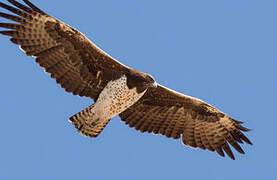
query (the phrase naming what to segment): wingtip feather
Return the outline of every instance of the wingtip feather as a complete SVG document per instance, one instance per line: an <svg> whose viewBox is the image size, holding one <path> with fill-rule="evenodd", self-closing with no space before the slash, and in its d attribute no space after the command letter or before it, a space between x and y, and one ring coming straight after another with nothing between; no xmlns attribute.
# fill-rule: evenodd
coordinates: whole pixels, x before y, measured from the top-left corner
<svg viewBox="0 0 277 180"><path fill-rule="evenodd" d="M7 13L0 12L0 17L1 17L14 21L18 22L23 23L25 22L24 18L18 17L20 16L16 16L9 14L5 14Z"/></svg>
<svg viewBox="0 0 277 180"><path fill-rule="evenodd" d="M16 31L0 31L0 34L8 36L13 36Z"/></svg>
<svg viewBox="0 0 277 180"><path fill-rule="evenodd" d="M32 3L31 2L27 0L23 0L24 2L25 3L31 8L35 11L41 13L41 14L45 14L45 15L47 14Z"/></svg>
<svg viewBox="0 0 277 180"><path fill-rule="evenodd" d="M235 160L234 154L233 153L231 149L227 143L226 141L222 147L223 149L226 153L231 159Z"/></svg>
<svg viewBox="0 0 277 180"><path fill-rule="evenodd" d="M29 13L28 13L24 11L22 11L16 8L9 5L5 4L1 2L0 3L0 7L4 8L5 9L18 15L24 17L28 17Z"/></svg>
<svg viewBox="0 0 277 180"><path fill-rule="evenodd" d="M27 12L32 13L33 11L33 10L26 6L14 0L6 0L15 6Z"/></svg>
<svg viewBox="0 0 277 180"><path fill-rule="evenodd" d="M222 149L221 148L217 148L216 151L220 156L225 157L225 155Z"/></svg>

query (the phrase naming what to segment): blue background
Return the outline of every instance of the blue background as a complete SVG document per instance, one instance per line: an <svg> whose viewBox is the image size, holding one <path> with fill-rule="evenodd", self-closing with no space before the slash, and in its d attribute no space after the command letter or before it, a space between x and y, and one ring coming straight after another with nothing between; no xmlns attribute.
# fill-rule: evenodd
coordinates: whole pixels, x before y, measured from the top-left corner
<svg viewBox="0 0 277 180"><path fill-rule="evenodd" d="M236 160L232 161L228 158L222 158L215 153L182 146L181 140L172 140L158 135L142 134L128 127L117 117L112 119L101 135L96 140L79 135L67 119L92 103L90 99L77 97L67 93L37 65L31 57L27 57L14 45L9 42L7 37L0 36L1 59L0 64L1 99L0 104L1 121L0 132L0 179L80 179L84 180L103 179L197 179L230 180L237 179L270 180L276 179L277 162L276 151L276 110L277 24L277 0L176 0L172 1L160 0L104 0L98 1L32 0L36 5L51 15L78 29L104 50L122 63L153 75L159 83L185 94L197 97L213 105L234 118L246 122L245 125L253 130L246 134L253 142L254 146L244 145L246 156L235 152Z"/></svg>

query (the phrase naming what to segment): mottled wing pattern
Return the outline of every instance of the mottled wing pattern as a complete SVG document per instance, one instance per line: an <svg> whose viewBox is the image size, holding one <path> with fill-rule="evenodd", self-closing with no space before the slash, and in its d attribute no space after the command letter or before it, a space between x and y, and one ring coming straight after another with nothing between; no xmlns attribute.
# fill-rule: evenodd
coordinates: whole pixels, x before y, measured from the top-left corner
<svg viewBox="0 0 277 180"><path fill-rule="evenodd" d="M223 150L227 153L230 158L234 159L234 156L228 144L230 144L240 153L244 154L244 152L238 143L243 143L243 141L249 144L253 144L250 141L241 131L249 131L241 125L241 122L235 120L224 114L213 107L198 99L183 95L160 85L156 89L150 88L142 98L135 104L120 114L122 120L131 127L135 127L135 129L144 132L152 132L155 134L161 134L171 138L177 139L181 137L184 144L193 147L198 147L202 149L207 149L211 151L216 151L219 155L224 156Z"/></svg>
<svg viewBox="0 0 277 180"><path fill-rule="evenodd" d="M106 85L108 81L121 77L123 71L124 71L128 68L121 64L101 50L78 31L67 25L48 15L28 1L24 0L26 6L13 0L7 0L16 7L13 7L0 2L0 7L1 7L17 15L8 14L0 12L1 17L17 22L18 23L0 23L0 27L10 29L7 31L0 31L0 33L11 37L12 42L19 45L26 53L29 56L34 56L41 67L45 68L46 72L50 73L52 78L55 78L58 83L68 92L70 92L76 95L90 97L96 100L99 94Z"/></svg>

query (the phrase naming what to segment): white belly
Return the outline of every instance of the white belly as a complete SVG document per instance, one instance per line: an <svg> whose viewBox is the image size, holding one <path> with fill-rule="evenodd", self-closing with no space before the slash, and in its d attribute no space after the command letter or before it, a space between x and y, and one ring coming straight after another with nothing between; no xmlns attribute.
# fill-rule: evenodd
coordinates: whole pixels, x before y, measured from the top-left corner
<svg viewBox="0 0 277 180"><path fill-rule="evenodd" d="M146 91L146 90L143 92L139 94L136 92L136 88L130 89L128 88L127 83L127 78L124 74L121 78L114 81L109 82L100 94L96 103L95 104L94 109L96 113L96 116L103 120L105 119L109 119L117 115L125 110L135 103L143 96Z"/></svg>

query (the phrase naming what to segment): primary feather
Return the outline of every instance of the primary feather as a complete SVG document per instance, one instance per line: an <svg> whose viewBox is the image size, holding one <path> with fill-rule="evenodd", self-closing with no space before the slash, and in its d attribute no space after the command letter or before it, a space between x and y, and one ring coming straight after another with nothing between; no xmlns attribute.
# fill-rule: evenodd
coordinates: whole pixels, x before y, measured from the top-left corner
<svg viewBox="0 0 277 180"><path fill-rule="evenodd" d="M181 94L160 85L156 88L151 86L155 81L150 75L130 68L122 64L107 54L85 37L82 33L47 14L27 0L23 0L25 5L13 0L8 0L14 7L0 2L1 7L15 14L14 15L0 12L0 16L7 19L15 22L12 23L0 23L0 27L4 28L9 30L0 31L1 34L11 37L11 41L19 46L29 56L34 56L38 64L42 67L67 91L76 95L90 97L95 101L95 104L71 117L70 120L80 133L92 137L96 137L103 129L112 117L118 114L123 121L130 126L142 132L149 132L164 135L167 137L177 139L182 137L182 142L186 145L212 151L216 151L219 155L224 156L224 151L230 158L235 159L229 144L240 153L245 154L239 144L245 142L252 145L251 141L242 133L249 130L242 126L242 122L235 120L208 104L198 99ZM104 107L110 111L104 110L98 107ZM117 91L118 86L124 90Z"/></svg>

